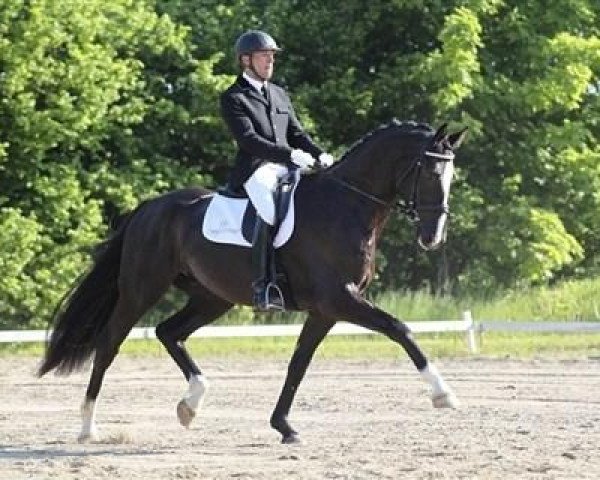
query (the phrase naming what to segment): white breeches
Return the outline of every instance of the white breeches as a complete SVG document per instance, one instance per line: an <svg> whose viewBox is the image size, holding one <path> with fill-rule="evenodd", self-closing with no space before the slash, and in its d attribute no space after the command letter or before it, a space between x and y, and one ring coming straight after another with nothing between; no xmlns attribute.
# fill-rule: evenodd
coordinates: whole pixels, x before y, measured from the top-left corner
<svg viewBox="0 0 600 480"><path fill-rule="evenodd" d="M273 193L275 192L279 179L288 172L287 167L283 165L274 163L266 163L257 169L249 179L244 183L244 187L252 203L255 207L259 216L266 222L272 226L275 222L275 207L273 199Z"/></svg>

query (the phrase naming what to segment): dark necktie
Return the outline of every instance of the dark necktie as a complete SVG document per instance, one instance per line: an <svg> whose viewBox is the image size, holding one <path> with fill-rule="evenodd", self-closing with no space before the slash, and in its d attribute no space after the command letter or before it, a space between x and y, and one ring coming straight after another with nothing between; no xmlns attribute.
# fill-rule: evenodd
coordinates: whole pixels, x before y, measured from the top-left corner
<svg viewBox="0 0 600 480"><path fill-rule="evenodd" d="M267 90L264 84L261 88L261 92L264 98L268 101L268 95Z"/></svg>

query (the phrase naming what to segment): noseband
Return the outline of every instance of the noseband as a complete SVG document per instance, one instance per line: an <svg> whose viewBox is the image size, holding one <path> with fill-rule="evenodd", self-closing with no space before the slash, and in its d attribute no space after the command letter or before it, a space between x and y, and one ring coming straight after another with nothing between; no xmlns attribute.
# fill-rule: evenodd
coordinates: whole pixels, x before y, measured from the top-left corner
<svg viewBox="0 0 600 480"><path fill-rule="evenodd" d="M446 162L453 160L455 156L453 152L442 154L425 150L422 155L414 161L412 165L396 184L396 191L400 190L400 185L407 177L410 172L414 170L413 182L410 196L408 202L401 200L394 202L394 206L406 215L410 221L416 222L420 220L419 215L419 211L426 211L449 215L450 212L447 204L436 205L434 204L418 204L417 200L418 192L418 185L423 166L423 157L428 158L435 158Z"/></svg>
<svg viewBox="0 0 600 480"><path fill-rule="evenodd" d="M401 199L396 200L397 193L391 201L387 201L380 198L375 195L367 193L355 186L339 178L333 177L333 179L348 189L370 200L375 203L382 205L388 208L396 208L408 217L409 221L416 222L420 220L419 211L428 211L449 214L449 208L447 204L438 205L426 204L418 204L417 200L418 192L418 185L423 165L423 159L426 157L439 159L443 161L452 161L455 156L453 152L442 154L426 150L412 162L411 166L398 178L395 187L396 192L400 191L400 186L408 177L412 172L413 178L411 193L408 201Z"/></svg>

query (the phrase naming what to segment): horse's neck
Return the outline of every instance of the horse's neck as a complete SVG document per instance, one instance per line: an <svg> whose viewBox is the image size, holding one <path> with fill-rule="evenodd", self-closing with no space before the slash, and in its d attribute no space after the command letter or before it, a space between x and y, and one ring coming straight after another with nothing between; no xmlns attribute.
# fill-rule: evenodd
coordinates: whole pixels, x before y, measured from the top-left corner
<svg viewBox="0 0 600 480"><path fill-rule="evenodd" d="M379 148L370 148L362 151L350 154L350 156L339 163L331 171L331 175L366 193L385 200L393 194L392 190L393 184L390 180L390 176L393 175L386 161L385 153Z"/></svg>
<svg viewBox="0 0 600 480"><path fill-rule="evenodd" d="M325 182L319 184L318 189L329 191L331 196L329 200L340 207L336 211L336 219L347 214L352 216L352 221L347 223L356 227L365 236L359 241L364 242L367 237L371 237L371 232L376 231L378 237L391 211L391 203L388 204L375 188L371 182L364 182L364 177L370 176L367 170L361 176L358 169L343 167L340 163L338 168L332 169L319 178Z"/></svg>

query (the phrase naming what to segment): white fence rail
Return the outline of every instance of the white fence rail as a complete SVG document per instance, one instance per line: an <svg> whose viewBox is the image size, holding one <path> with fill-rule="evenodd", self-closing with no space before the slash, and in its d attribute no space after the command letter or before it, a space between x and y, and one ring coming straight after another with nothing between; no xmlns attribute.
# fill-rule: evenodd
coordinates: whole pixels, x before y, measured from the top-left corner
<svg viewBox="0 0 600 480"><path fill-rule="evenodd" d="M600 333L600 322L565 321L561 322L556 321L552 322L541 321L537 322L498 321L485 321L476 323L475 328L477 332L482 333L486 331L525 332L552 332L575 333L583 333L587 332L594 333Z"/></svg>
<svg viewBox="0 0 600 480"><path fill-rule="evenodd" d="M406 322L407 326L416 334L423 333L461 332L465 334L466 342L471 353L477 353L476 333L483 333L489 331L528 332L569 332L574 333L595 332L600 333L600 322L526 322L492 321L474 322L471 315L470 311L465 311L461 320ZM261 337L298 336L303 325L297 324L282 325L206 326L193 333L191 337L214 338L241 337ZM0 332L0 343L42 342L46 340L47 332L43 330L9 330ZM357 335L372 334L373 332L358 326L340 321L333 328L329 335ZM156 337L154 327L133 328L127 339L152 339Z"/></svg>
<svg viewBox="0 0 600 480"><path fill-rule="evenodd" d="M261 337L298 336L303 325L299 324L287 324L285 325L256 325L206 326L193 333L191 337L214 338L241 337ZM415 333L438 332L464 332L467 337L467 341L470 347L475 348L475 328L469 312L465 312L462 320L448 321L407 322L408 327ZM47 337L47 332L43 330L31 330L27 331L17 330L0 331L0 343L17 342L44 342ZM372 334L373 332L356 325L340 322L331 329L330 335L357 335ZM133 328L127 339L151 339L156 337L154 327Z"/></svg>

